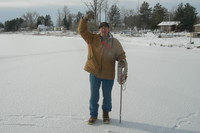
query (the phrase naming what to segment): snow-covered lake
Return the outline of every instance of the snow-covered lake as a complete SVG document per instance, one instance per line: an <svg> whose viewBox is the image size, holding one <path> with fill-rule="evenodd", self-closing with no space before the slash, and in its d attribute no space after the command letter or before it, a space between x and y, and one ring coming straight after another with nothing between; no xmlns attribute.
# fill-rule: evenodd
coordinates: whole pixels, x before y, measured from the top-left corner
<svg viewBox="0 0 200 133"><path fill-rule="evenodd" d="M126 88L123 92L122 123L119 123L119 105L120 87L116 81L113 90L113 110L110 114L111 122L108 126L102 123L102 111L99 109L99 119L95 125L87 125L87 120L89 117L89 74L83 70L87 55L87 47L84 41L79 35L65 36L57 36L18 34L0 34L0 133L200 133L200 53L200 49L194 47L200 45L200 39L196 38L191 39L194 43L191 50L186 48L190 40L190 37L158 38L152 35L146 35L142 37L122 37L119 35L114 35L122 44L127 55L128 65L128 79L126 84Z"/></svg>

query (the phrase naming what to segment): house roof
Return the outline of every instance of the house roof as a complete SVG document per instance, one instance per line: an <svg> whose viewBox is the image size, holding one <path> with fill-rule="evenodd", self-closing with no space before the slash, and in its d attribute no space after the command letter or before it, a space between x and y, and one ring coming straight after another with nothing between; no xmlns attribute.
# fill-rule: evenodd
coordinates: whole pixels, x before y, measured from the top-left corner
<svg viewBox="0 0 200 133"><path fill-rule="evenodd" d="M196 25L193 26L198 26L199 28L200 24L196 24Z"/></svg>
<svg viewBox="0 0 200 133"><path fill-rule="evenodd" d="M164 21L159 24L157 25L160 26L166 26L179 25L180 23L180 21Z"/></svg>

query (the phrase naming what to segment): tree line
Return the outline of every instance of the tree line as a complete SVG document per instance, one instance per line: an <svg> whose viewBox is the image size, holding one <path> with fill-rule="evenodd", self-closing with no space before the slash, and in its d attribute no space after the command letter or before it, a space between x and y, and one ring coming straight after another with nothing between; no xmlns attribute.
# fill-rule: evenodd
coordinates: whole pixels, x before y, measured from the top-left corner
<svg viewBox="0 0 200 133"><path fill-rule="evenodd" d="M136 27L140 29L149 29L154 30L158 28L157 26L160 22L165 21L180 21L179 30L182 31L187 31L191 32L193 29L193 25L200 22L197 14L198 14L196 10L193 6L188 3L185 4L181 3L176 7L178 8L171 11L169 11L158 2L154 7L150 7L148 2L144 2L139 6L137 10L131 9L120 9L115 1L110 7L108 4L108 0L93 0L90 2L84 2L85 6L87 7L88 11L84 13L79 12L76 14L72 14L67 6L64 6L62 10L58 10L56 24L53 24L52 20L50 15L41 16L36 12L28 12L22 15L22 17L6 21L4 24L0 23L0 27L3 27L5 31L31 30L36 29L38 25L42 24L46 26L50 26L57 25L58 27L63 26L67 30L76 30L79 21L84 14L88 12L94 12L95 19L89 22L89 28L93 31L97 29L99 23L104 19L103 21L106 21L111 24L112 30L133 29Z"/></svg>

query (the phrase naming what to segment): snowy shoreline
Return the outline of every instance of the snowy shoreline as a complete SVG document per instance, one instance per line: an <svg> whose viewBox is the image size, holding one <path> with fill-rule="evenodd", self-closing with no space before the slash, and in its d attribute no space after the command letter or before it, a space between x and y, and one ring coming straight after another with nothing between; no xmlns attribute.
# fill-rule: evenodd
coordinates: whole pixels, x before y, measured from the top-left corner
<svg viewBox="0 0 200 133"><path fill-rule="evenodd" d="M190 33L183 32L177 33L168 33L171 35L167 35L167 33L164 33L163 34L164 37L160 38L159 37L160 33L154 34L151 32L146 33L148 34L141 34L141 36L140 37L136 37L132 36L132 37L121 34L119 34L113 33L114 37L122 41L125 40L126 43L131 42L131 43L134 42L133 44L146 45L152 46L169 47L174 47L190 49L195 49L200 48L200 38L190 38ZM80 37L80 35L76 32L68 31L62 32L64 31L42 31L44 32L32 31L28 32L24 31L25 32L6 32L0 33L0 35L6 35L4 34L11 35L29 35L44 36L48 36L65 37ZM169 36L171 37L166 37L164 36Z"/></svg>

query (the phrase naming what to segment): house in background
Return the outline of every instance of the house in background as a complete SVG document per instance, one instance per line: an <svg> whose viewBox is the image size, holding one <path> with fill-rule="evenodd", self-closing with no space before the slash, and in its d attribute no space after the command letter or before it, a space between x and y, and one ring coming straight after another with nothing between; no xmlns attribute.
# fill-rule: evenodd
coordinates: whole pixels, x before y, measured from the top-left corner
<svg viewBox="0 0 200 133"><path fill-rule="evenodd" d="M159 22L158 27L160 27L160 30L167 32L171 32L176 31L178 30L178 26L180 23L180 21L164 21L160 23Z"/></svg>
<svg viewBox="0 0 200 133"><path fill-rule="evenodd" d="M4 30L5 29L0 27L0 32L3 32Z"/></svg>
<svg viewBox="0 0 200 133"><path fill-rule="evenodd" d="M194 24L194 28L193 37L198 38L200 38L200 24L196 24L195 26Z"/></svg>
<svg viewBox="0 0 200 133"><path fill-rule="evenodd" d="M40 31L52 31L53 30L53 26L46 26L42 24L40 25L38 25L37 30Z"/></svg>

